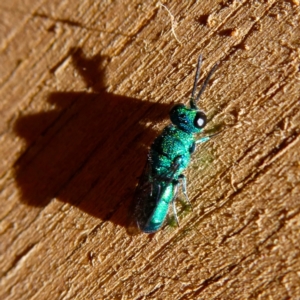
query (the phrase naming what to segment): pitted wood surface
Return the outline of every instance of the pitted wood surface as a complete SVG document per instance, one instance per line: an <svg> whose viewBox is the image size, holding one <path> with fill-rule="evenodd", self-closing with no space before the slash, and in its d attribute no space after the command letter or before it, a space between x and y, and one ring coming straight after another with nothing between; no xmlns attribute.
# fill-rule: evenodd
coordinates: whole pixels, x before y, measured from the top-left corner
<svg viewBox="0 0 300 300"><path fill-rule="evenodd" d="M300 299L300 293L300 126L300 7L298 1L177 1L162 2L174 16L174 29L181 45L172 34L170 15L157 1L55 1L43 0L13 1L3 0L0 5L0 128L1 134L0 193L0 299ZM197 57L202 52L204 59L201 80L217 61L221 63L199 104L209 116L208 131L222 131L212 141L198 147L187 173L189 194L194 211L180 213L180 228L166 227L155 235L129 235L126 229L132 196L147 156L147 149L156 135L168 122L168 111L174 103L187 103L191 92Z"/></svg>

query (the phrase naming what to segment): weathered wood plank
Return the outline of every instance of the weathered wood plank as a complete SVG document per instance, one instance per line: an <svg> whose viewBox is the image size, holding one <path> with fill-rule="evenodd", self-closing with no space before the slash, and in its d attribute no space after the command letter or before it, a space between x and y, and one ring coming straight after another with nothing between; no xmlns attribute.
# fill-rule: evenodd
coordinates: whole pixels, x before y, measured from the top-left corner
<svg viewBox="0 0 300 300"><path fill-rule="evenodd" d="M1 154L0 171L1 204L0 217L0 299L50 299L97 299L300 299L300 252L298 244L300 232L300 140L299 136L300 114L299 90L300 86L299 56L300 26L300 9L298 1L246 1L164 2L174 16L176 33L181 44L175 38L171 29L171 21L166 9L150 1L52 1L42 0L12 1L3 0L0 6L1 25L0 30L0 110ZM130 236L126 231L129 209L136 183L146 159L148 146L167 121L168 111L173 103L187 102L191 91L196 60L200 52L205 57L201 79L213 65L220 60L220 65L200 102L210 119L208 130L221 129L221 133L212 141L198 148L187 174L189 195L193 204L193 212L180 214L180 228L167 227L153 236L141 235Z"/></svg>

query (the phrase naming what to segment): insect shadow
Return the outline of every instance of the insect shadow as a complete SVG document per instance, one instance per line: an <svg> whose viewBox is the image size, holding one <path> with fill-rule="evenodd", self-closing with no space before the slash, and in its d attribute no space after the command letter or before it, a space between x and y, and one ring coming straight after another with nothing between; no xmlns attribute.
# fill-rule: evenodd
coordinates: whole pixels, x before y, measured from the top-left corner
<svg viewBox="0 0 300 300"><path fill-rule="evenodd" d="M158 133L144 125L148 122L155 123L162 121L168 114L170 105L153 103L106 92L103 83L103 71L99 70L103 57L97 55L91 58L86 58L81 49L71 49L70 54L72 62L89 87L90 85L93 92L54 92L49 95L47 101L55 107L52 111L34 113L21 116L17 119L14 125L15 133L26 141L27 147L15 163L14 168L15 179L20 190L22 201L30 206L45 207L54 198L77 207L88 214L103 220L108 220L122 226L126 226L128 212L137 181L147 157L148 147Z"/></svg>

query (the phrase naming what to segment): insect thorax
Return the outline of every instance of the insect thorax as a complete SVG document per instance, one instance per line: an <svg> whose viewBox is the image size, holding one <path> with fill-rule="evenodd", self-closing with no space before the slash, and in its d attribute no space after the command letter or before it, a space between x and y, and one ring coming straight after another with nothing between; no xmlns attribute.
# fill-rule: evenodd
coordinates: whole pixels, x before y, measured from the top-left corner
<svg viewBox="0 0 300 300"><path fill-rule="evenodd" d="M188 165L190 160L190 156L193 151L195 142L193 134L185 132L173 125L168 125L163 131L155 140L152 145L150 151L150 160L152 172L153 175L168 179L172 178L176 180Z"/></svg>

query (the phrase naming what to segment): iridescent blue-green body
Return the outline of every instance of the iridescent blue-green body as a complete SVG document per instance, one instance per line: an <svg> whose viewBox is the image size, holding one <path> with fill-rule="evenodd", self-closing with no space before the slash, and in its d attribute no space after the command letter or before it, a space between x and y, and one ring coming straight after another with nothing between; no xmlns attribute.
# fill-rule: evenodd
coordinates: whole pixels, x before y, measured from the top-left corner
<svg viewBox="0 0 300 300"><path fill-rule="evenodd" d="M202 57L199 57L193 92L189 108L182 104L175 105L170 112L170 117L172 124L164 128L162 132L154 141L150 149L146 166L140 180L135 194L136 204L135 215L139 229L146 233L153 233L160 229L166 218L170 204L172 203L175 217L178 223L175 205L177 191L180 185L187 200L189 202L186 190L186 181L183 172L188 166L190 162L191 155L195 150L197 143L201 143L209 140L210 136L204 137L198 140L195 139L195 134L200 133L206 124L206 114L197 108L196 103L205 87L216 66L212 69L203 85L196 99L194 96L199 75Z"/></svg>

